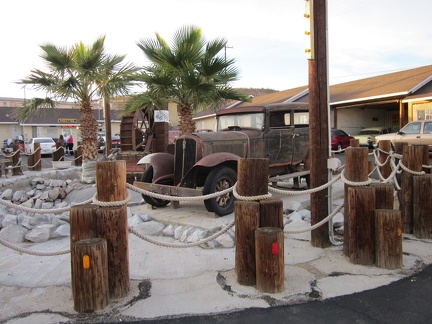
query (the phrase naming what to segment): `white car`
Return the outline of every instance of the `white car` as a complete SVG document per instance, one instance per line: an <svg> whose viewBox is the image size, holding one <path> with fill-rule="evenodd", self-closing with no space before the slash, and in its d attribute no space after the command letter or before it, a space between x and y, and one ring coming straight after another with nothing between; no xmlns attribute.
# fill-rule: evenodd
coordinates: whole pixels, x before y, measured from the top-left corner
<svg viewBox="0 0 432 324"><path fill-rule="evenodd" d="M29 141L25 143L25 151L27 154L31 154L35 152L34 145L36 143L40 143L41 155L46 154L52 154L56 149L56 145L55 141L51 138L47 137L36 137L29 140Z"/></svg>
<svg viewBox="0 0 432 324"><path fill-rule="evenodd" d="M359 134L354 136L354 138L359 140L359 145L362 146L366 146L370 148L376 148L377 146L376 140L376 136L391 133L391 128L381 127L372 127L368 128L365 128L361 130Z"/></svg>
<svg viewBox="0 0 432 324"><path fill-rule="evenodd" d="M402 128L399 132L390 134L380 135L376 137L377 143L382 140L390 140L393 144L399 142L405 142L411 145L429 145L429 151L432 151L432 120L423 120L421 121L414 121L407 124Z"/></svg>

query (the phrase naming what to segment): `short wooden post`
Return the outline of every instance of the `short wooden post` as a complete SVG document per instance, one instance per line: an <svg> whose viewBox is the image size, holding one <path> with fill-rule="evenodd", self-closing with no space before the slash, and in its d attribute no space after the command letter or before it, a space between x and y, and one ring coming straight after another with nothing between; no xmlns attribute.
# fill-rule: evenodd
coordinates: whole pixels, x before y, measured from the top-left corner
<svg viewBox="0 0 432 324"><path fill-rule="evenodd" d="M408 143L404 142L395 142L397 143L393 143L394 149L395 154L402 156L403 156L404 148L404 147L408 146ZM402 177L401 173L396 173L396 180L400 187L402 181L401 180ZM402 158L395 158L395 164L397 165ZM401 197L400 199L400 196L401 194L399 190L398 195L398 199L400 204Z"/></svg>
<svg viewBox="0 0 432 324"><path fill-rule="evenodd" d="M368 265L374 264L375 260L375 245L374 222L373 218L375 207L375 191L373 187L365 187L350 187L348 190L348 201L349 217L350 217L348 230L349 234L349 253L350 261L355 264Z"/></svg>
<svg viewBox="0 0 432 324"><path fill-rule="evenodd" d="M64 148L62 144L58 141L54 144L56 145L56 149L52 154L52 161L59 161L63 160L64 154Z"/></svg>
<svg viewBox="0 0 432 324"><path fill-rule="evenodd" d="M105 308L108 304L109 300L108 287L108 276L107 243L105 239L99 238L93 238L91 239L81 240L73 243L72 248L73 252L72 267L72 277L74 277L72 288L74 303L74 309L78 312L91 312Z"/></svg>
<svg viewBox="0 0 432 324"><path fill-rule="evenodd" d="M359 139L350 139L350 147L360 147L359 143Z"/></svg>
<svg viewBox="0 0 432 324"><path fill-rule="evenodd" d="M400 207L402 218L403 229L404 233L413 233L413 174L404 170L402 174L400 196ZM402 163L411 171L417 172L422 171L422 158L423 150L422 146L416 145L410 146L404 146L403 148L404 150L402 159Z"/></svg>
<svg viewBox="0 0 432 324"><path fill-rule="evenodd" d="M75 150L74 151L74 165L77 166L82 166L82 159L83 151L81 142L79 141Z"/></svg>
<svg viewBox="0 0 432 324"><path fill-rule="evenodd" d="M260 201L260 227L274 227L283 229L284 225L283 224L283 202L281 199L277 199L266 199Z"/></svg>
<svg viewBox="0 0 432 324"><path fill-rule="evenodd" d="M34 143L34 152L32 153L34 160L34 164L32 165L35 165L34 171L41 171L42 169L42 160L40 147L40 143Z"/></svg>
<svg viewBox="0 0 432 324"><path fill-rule="evenodd" d="M377 267L388 269L397 269L403 266L402 232L402 223L400 211L391 209L376 209L374 214L375 228L375 259Z"/></svg>
<svg viewBox="0 0 432 324"><path fill-rule="evenodd" d="M372 183L370 186L374 188L375 190L376 203L375 208L378 209L393 209L394 207L394 186L393 184L383 183Z"/></svg>
<svg viewBox="0 0 432 324"><path fill-rule="evenodd" d="M284 289L284 240L283 231L281 228L269 227L259 227L255 232L256 267L256 287L258 291L269 293L281 293Z"/></svg>
<svg viewBox="0 0 432 324"><path fill-rule="evenodd" d="M110 298L121 298L127 296L130 288L129 267L128 237L127 216L127 204L114 207L102 207L97 210L98 219L97 228L98 235L106 239L108 246L108 270L110 286ZM122 160L108 161L97 162L96 167L96 177L97 199L102 202L113 202L125 200L127 196L126 181L126 163L123 159Z"/></svg>
<svg viewBox="0 0 432 324"><path fill-rule="evenodd" d="M424 239L432 239L432 174L426 174L421 176L414 176L413 179L413 233L416 237Z"/></svg>
<svg viewBox="0 0 432 324"><path fill-rule="evenodd" d="M389 155L392 150L391 145L391 141L389 140L381 140L383 141L379 141L378 145L379 153L378 160L380 164L383 164L387 159ZM384 179L387 179L391 174L391 166L390 161L386 161L388 162L379 168L381 174ZM382 181L381 178L380 181Z"/></svg>
<svg viewBox="0 0 432 324"><path fill-rule="evenodd" d="M22 169L20 162L20 149L19 144L13 144L13 151L14 153L12 157L12 175L14 176L21 175L23 174Z"/></svg>
<svg viewBox="0 0 432 324"><path fill-rule="evenodd" d="M235 265L238 283L245 285L256 285L255 235L255 231L260 225L260 203L253 201L241 201L237 200L234 205L235 209L236 247L235 252ZM252 159L240 158L238 164L238 172L237 191L240 196L254 196L263 195L268 193L268 159ZM254 182L249 180L254 178Z"/></svg>
<svg viewBox="0 0 432 324"><path fill-rule="evenodd" d="M235 241L236 245L235 252L235 267L238 284L251 286L256 284L256 263L255 240L255 230L259 228L260 214L260 205L258 202L250 201L240 201L238 200L234 202L235 206L235 230L236 228Z"/></svg>
<svg viewBox="0 0 432 324"><path fill-rule="evenodd" d="M355 147L353 148L348 148L345 152L345 166L344 174L346 179L353 182L363 182L368 180L368 149L364 147ZM346 256L350 255L349 254L349 247L350 241L348 227L349 229L350 215L350 210L345 206L348 206L348 188L352 186L345 184L344 189L344 230L344 240L343 251Z"/></svg>

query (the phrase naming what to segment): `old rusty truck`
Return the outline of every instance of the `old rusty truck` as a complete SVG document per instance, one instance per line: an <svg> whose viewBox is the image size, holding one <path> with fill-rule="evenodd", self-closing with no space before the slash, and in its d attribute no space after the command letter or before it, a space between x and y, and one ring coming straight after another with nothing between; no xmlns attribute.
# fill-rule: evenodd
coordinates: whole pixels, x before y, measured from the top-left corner
<svg viewBox="0 0 432 324"><path fill-rule="evenodd" d="M181 136L175 140L174 154L164 152L148 154L139 160L138 165L146 164L141 182L135 181L134 185L155 193L174 196L197 196L210 194L229 188L237 182L237 166L239 158L269 158L269 179L292 174L307 176L309 167L309 114L308 103L285 103L260 106L234 107L221 110L216 113L217 123L217 131L211 132L198 132L188 135ZM226 215L233 212L235 199L232 192L203 201L207 210L221 216ZM144 200L149 204L156 207L165 207L170 201L143 195Z"/></svg>

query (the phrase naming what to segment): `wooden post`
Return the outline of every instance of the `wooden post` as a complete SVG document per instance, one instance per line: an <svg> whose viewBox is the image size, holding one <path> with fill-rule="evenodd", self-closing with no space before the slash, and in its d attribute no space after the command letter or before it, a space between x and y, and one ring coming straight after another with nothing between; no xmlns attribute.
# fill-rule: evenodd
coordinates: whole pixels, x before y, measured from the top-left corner
<svg viewBox="0 0 432 324"><path fill-rule="evenodd" d="M91 312L105 308L109 303L108 288L107 243L105 239L99 238L93 238L91 239L81 240L73 243L71 251L73 256L72 263L72 277L74 278L72 288L74 303L74 309L78 312Z"/></svg>
<svg viewBox="0 0 432 324"><path fill-rule="evenodd" d="M383 164L386 160L390 153L392 149L391 146L391 141L389 140L383 140L378 143L379 153L378 160L380 164ZM386 164L381 167L379 167L380 171L381 174L384 179L387 179L391 174L391 167L390 162L389 160ZM382 181L381 178L380 181Z"/></svg>
<svg viewBox="0 0 432 324"><path fill-rule="evenodd" d="M71 206L70 211L70 235L71 245L75 242L81 240L98 237L97 230L97 220L96 211L99 207L94 204L83 204Z"/></svg>
<svg viewBox="0 0 432 324"><path fill-rule="evenodd" d="M255 241L255 230L259 227L260 215L260 205L258 202L250 201L240 201L238 200L234 202L235 206L235 227L236 231L235 240L236 244L235 253L235 267L238 284L251 286L256 284L256 264Z"/></svg>
<svg viewBox="0 0 432 324"><path fill-rule="evenodd" d="M413 174L404 170L402 174L400 195L399 199L400 207L402 218L403 229L404 233L413 233ZM403 153L402 162L409 170L418 172L422 170L422 160L423 148L419 145L414 145L410 146L403 146L404 151Z"/></svg>
<svg viewBox="0 0 432 324"><path fill-rule="evenodd" d="M376 209L374 214L375 226L375 259L377 267L388 269L397 269L403 266L402 232L402 223L400 211L391 209Z"/></svg>
<svg viewBox="0 0 432 324"><path fill-rule="evenodd" d="M127 207L125 203L121 206L113 207L102 207L97 210L98 219L97 228L98 235L106 239L108 247L108 270L110 285L110 297L115 298L121 298L127 296L130 288L129 267L128 237L127 216ZM97 199L102 202L112 202L121 201L127 198L126 179L126 164L124 160L116 160L114 161L107 161L97 162L96 167L96 175Z"/></svg>
<svg viewBox="0 0 432 324"><path fill-rule="evenodd" d="M260 225L260 206L259 202L251 201L241 201L237 200L234 205L236 234L235 265L238 283L245 285L255 285L256 281L255 239L255 231ZM256 196L268 193L268 159L252 159L241 158L238 162L238 169L237 192L242 196ZM255 179L251 183L250 179Z"/></svg>
<svg viewBox="0 0 432 324"><path fill-rule="evenodd" d="M41 171L42 169L42 161L41 156L40 143L34 143L34 150L35 150L32 154L34 158L34 164L38 163L35 166L35 171Z"/></svg>
<svg viewBox="0 0 432 324"><path fill-rule="evenodd" d="M55 150L52 154L52 161L61 161L63 159L64 155L64 149L62 145L63 144L58 141L55 143L56 147L56 152Z"/></svg>
<svg viewBox="0 0 432 324"><path fill-rule="evenodd" d="M348 229L349 235L349 253L350 261L355 264L368 265L374 264L375 260L375 244L374 221L373 217L375 208L375 190L371 187L349 187L348 192L349 225Z"/></svg>
<svg viewBox="0 0 432 324"><path fill-rule="evenodd" d="M432 239L432 174L426 174L421 176L414 176L413 179L413 233L416 237L423 239Z"/></svg>
<svg viewBox="0 0 432 324"><path fill-rule="evenodd" d="M431 165L430 164L429 155L429 145L421 145L421 146L423 149L422 161L422 165L427 166ZM431 168L426 167L422 167L422 169L425 173L430 174L432 173L432 172Z"/></svg>
<svg viewBox="0 0 432 324"><path fill-rule="evenodd" d="M374 188L375 190L376 203L375 208L378 209L393 209L394 207L394 186L393 184L383 183L372 183L370 186Z"/></svg>
<svg viewBox="0 0 432 324"><path fill-rule="evenodd" d="M329 90L327 64L327 28L326 1L315 1L313 7L313 13L311 16L313 28L313 44L310 44L313 55L308 61L309 106L309 152L311 164L310 167L310 182L311 188L316 188L328 183L329 171L327 168L327 160L329 156L329 148L330 144L329 131L330 125L328 100L329 102ZM324 219L328 214L328 190L321 190L310 194L311 225L314 225ZM329 237L329 233L328 226L321 226L311 231L311 246L324 248L331 245Z"/></svg>
<svg viewBox="0 0 432 324"><path fill-rule="evenodd" d="M284 289L284 240L283 231L281 228L269 227L259 227L255 232L256 267L256 287L258 291L269 293L281 293Z"/></svg>
<svg viewBox="0 0 432 324"><path fill-rule="evenodd" d="M74 165L77 166L82 166L82 155L83 153L81 141L79 141L75 150L74 151Z"/></svg>
<svg viewBox="0 0 432 324"><path fill-rule="evenodd" d="M368 180L368 149L363 147L362 148L348 148L345 152L345 166L344 174L346 179L353 182L363 182ZM350 255L349 254L349 247L350 241L348 227L349 229L350 215L350 210L347 208L348 204L348 191L349 185L345 184L344 189L344 240L343 251L346 256Z"/></svg>
<svg viewBox="0 0 432 324"><path fill-rule="evenodd" d="M14 153L12 157L12 174L13 176L22 175L22 168L20 164L20 149L19 144L13 144L13 151Z"/></svg>
<svg viewBox="0 0 432 324"><path fill-rule="evenodd" d="M260 227L274 227L283 229L284 226L283 221L283 201L280 199L268 199L260 201Z"/></svg>
<svg viewBox="0 0 432 324"><path fill-rule="evenodd" d="M350 147L360 147L359 140L360 139L350 139Z"/></svg>

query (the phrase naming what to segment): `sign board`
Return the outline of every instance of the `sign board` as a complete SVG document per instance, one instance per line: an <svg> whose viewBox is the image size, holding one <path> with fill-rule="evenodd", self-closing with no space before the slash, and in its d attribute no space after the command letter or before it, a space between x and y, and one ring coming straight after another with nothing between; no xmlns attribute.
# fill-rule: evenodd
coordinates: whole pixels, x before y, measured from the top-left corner
<svg viewBox="0 0 432 324"><path fill-rule="evenodd" d="M71 124L71 123L75 124L77 123L77 119L69 118L59 118L58 121L58 123L63 124L69 124L67 123Z"/></svg>
<svg viewBox="0 0 432 324"><path fill-rule="evenodd" d="M154 121L157 122L169 122L169 111L167 110L155 110L154 113Z"/></svg>

